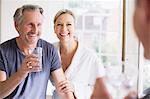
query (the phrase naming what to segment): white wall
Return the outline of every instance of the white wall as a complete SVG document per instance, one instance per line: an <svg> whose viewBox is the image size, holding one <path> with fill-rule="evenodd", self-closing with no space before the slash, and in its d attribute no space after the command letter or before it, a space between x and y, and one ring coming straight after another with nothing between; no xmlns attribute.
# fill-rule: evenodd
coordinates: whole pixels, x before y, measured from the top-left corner
<svg viewBox="0 0 150 99"><path fill-rule="evenodd" d="M3 42L14 37L18 35L18 34L15 29L14 27L13 18L14 13L16 9L24 4L36 4L41 6L44 10L45 20L44 18L43 31L42 38L50 42L53 42L57 40L55 36L54 36L55 34L53 32L53 18L56 12L60 9L64 7L64 2L61 0L1 0L1 21L0 23L2 24L1 27L1 34L0 38L1 42Z"/></svg>

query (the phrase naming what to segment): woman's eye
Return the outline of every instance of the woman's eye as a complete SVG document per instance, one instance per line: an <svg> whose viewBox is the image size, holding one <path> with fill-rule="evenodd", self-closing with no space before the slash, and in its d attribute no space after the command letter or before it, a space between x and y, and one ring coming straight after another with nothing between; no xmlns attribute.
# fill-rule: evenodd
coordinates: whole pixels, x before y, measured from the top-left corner
<svg viewBox="0 0 150 99"><path fill-rule="evenodd" d="M42 25L39 23L38 26L39 27Z"/></svg>
<svg viewBox="0 0 150 99"><path fill-rule="evenodd" d="M57 24L57 26L61 26L61 24Z"/></svg>

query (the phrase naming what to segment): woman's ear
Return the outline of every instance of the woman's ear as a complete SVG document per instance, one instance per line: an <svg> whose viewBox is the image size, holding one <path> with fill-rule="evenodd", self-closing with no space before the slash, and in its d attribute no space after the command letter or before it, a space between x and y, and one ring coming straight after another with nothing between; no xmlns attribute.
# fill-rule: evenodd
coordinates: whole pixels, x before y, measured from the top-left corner
<svg viewBox="0 0 150 99"><path fill-rule="evenodd" d="M73 39L77 41L78 41L78 39L77 35L73 35Z"/></svg>
<svg viewBox="0 0 150 99"><path fill-rule="evenodd" d="M55 28L55 23L54 26L54 32L56 35Z"/></svg>

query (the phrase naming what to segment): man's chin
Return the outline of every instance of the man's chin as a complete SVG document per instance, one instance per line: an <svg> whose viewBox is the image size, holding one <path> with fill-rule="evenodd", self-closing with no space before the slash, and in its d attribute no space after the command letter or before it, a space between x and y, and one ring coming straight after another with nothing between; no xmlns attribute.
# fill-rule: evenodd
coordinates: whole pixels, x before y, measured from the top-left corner
<svg viewBox="0 0 150 99"><path fill-rule="evenodd" d="M32 45L37 44L38 39L36 40L32 40L28 41L28 44Z"/></svg>

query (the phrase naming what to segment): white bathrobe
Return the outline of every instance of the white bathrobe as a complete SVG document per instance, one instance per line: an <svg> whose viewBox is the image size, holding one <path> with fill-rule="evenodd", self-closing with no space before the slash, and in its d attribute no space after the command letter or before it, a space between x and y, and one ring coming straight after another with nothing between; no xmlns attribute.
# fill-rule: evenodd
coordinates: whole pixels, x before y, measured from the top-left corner
<svg viewBox="0 0 150 99"><path fill-rule="evenodd" d="M81 42L80 44L78 41L78 47L70 65L65 72L65 74L68 80L70 80L73 85L75 89L75 94L77 98L78 99L90 99L90 97L92 93L96 78L99 77L103 77L105 75L105 71L103 65L102 66L101 61L97 56L95 52L88 48L83 46ZM55 44L54 44L57 49L58 47L58 52L60 56L59 49L59 43ZM59 99L57 95L56 94L52 97L54 97L54 99Z"/></svg>

